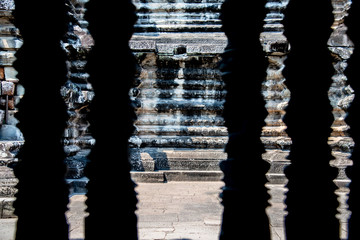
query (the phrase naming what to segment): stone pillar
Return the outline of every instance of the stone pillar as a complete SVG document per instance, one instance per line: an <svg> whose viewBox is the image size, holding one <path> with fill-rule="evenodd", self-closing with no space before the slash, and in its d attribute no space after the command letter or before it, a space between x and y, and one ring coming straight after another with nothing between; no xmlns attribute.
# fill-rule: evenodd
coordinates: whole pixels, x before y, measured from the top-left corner
<svg viewBox="0 0 360 240"><path fill-rule="evenodd" d="M136 194L134 190L135 185L130 176L130 163L128 159L128 141L134 129L133 123L135 117L134 110L129 97L129 92L135 78L136 63L134 57L129 48L129 40L133 32L133 26L136 20L135 9L130 0L115 1L111 0L91 0L87 5L86 19L89 23L89 29L95 43L88 60L87 69L90 76L89 80L94 89L95 96L90 105L89 121L91 133L97 141L89 156L90 161L86 168L86 175L89 179L86 205L89 215L85 220L85 236L86 240L111 239L120 239L133 240L137 239L137 217L135 213L137 201Z"/></svg>
<svg viewBox="0 0 360 240"><path fill-rule="evenodd" d="M266 102L265 106L268 112L265 122L266 124L263 128L261 139L264 145L266 152L262 155L263 159L270 163L270 168L266 175L269 182L266 185L271 196L270 202L271 206L267 210L270 222L272 232L272 236L277 236L285 240L284 223L284 218L286 215L286 205L284 205L285 193L287 189L285 186L287 182L284 172L285 167L289 165L290 161L287 158L290 152L291 140L285 131L287 127L283 120L286 113L286 108L290 99L290 92L286 85L286 79L283 74L284 67L286 69L285 61L290 50L290 46L284 33L283 19L284 19L284 11L288 4L288 0L279 1L275 0L268 0L265 6L267 11L264 21L264 29L260 36L260 40L268 62L268 66L266 70L267 75L262 85L262 93Z"/></svg>
<svg viewBox="0 0 360 240"><path fill-rule="evenodd" d="M24 97L19 105L19 112L15 115L19 120L18 128L24 133L25 143L18 154L19 162L15 168L15 174L18 179L16 199L14 203L15 213L18 217L16 236L16 240L29 239L45 239L64 240L68 240L68 225L65 217L68 201L68 188L65 181L66 167L64 163L65 156L61 142L67 119L66 107L60 93L60 87L65 83L66 73L65 54L59 43L65 34L67 23L67 13L63 0L57 0L49 1L45 0L31 1L15 0L16 9L14 13L16 25L19 29L24 43L17 53L14 66L18 72L18 77L26 90Z"/></svg>
<svg viewBox="0 0 360 240"><path fill-rule="evenodd" d="M331 31L331 27L333 19L331 1L316 1L305 0L301 1L290 1L287 8L284 22L285 30L284 34L288 38L291 48L284 71L291 97L284 120L288 127L287 132L292 141L290 156L291 164L284 170L288 181L287 186L289 190L287 194L286 202L288 214L285 220L286 228L286 236L288 240L297 239L339 239L339 223L336 217L338 203L335 193L336 187L333 181L337 175L337 169L330 166L331 154L331 149L328 144L328 139L330 135L333 120L331 107L328 96L328 92L331 84L331 77L333 73L330 53L327 44Z"/></svg>
<svg viewBox="0 0 360 240"><path fill-rule="evenodd" d="M131 40L130 45L141 67L138 86L131 91L136 108L137 119L135 123L136 131L130 141L132 145L131 154L131 161L133 170L154 172L153 176L158 175L158 181L187 179L192 180L219 180L221 176L218 165L220 161L226 159L223 149L227 141L227 132L222 115L224 101L226 93L217 66L227 41L225 36L222 32L219 17L222 0L212 1L188 1L166 2L158 0L154 1L144 1L134 0L139 18L135 27L136 31Z"/></svg>
<svg viewBox="0 0 360 240"><path fill-rule="evenodd" d="M348 197L350 180L346 174L346 168L352 165L352 160L350 159L354 145L354 142L348 132L349 126L346 122L348 109L354 99L354 91L348 83L346 71L348 63L354 50L354 45L347 34L347 27L345 24L345 19L348 15L348 11L351 7L351 0L338 1L334 0L332 2L333 7L334 21L332 27L333 30L328 41L328 47L333 59L333 66L335 71L332 77L332 82L328 93L330 102L333 109L334 120L331 127L332 131L329 140L329 144L332 150L332 154L335 159L330 162L331 165L338 168L339 172L337 177L334 181L338 188L335 193L338 195L339 205L337 217L340 221L341 233L340 239L348 239L348 221L352 212L349 212L347 203Z"/></svg>
<svg viewBox="0 0 360 240"><path fill-rule="evenodd" d="M18 84L17 72L13 67L13 63L15 59L15 52L21 47L22 43L18 29L13 24L14 16L13 18L14 2L12 1L0 1L0 24L1 28L0 33L0 114L0 218L4 218L13 217L13 209L12 205L16 191L15 187L17 180L13 172L13 168L17 161L16 155L23 143L23 138L22 134L16 126L17 121L14 115L17 110L15 106L20 100L23 94L23 89L22 85Z"/></svg>
<svg viewBox="0 0 360 240"><path fill-rule="evenodd" d="M269 164L263 160L261 155L265 150L260 138L266 115L265 102L261 93L262 83L266 76L266 59L259 38L263 28L263 21L265 17L265 1L248 1L226 0L222 8L222 17L223 29L228 39L228 44L222 57L220 68L222 72L222 77L226 85L227 94L224 111L225 124L229 133L229 141L226 146L227 160L221 162L221 168L224 173L224 180L225 186L221 195L224 208L220 239L235 239L239 236L244 239L270 239L270 230L269 221L265 210L268 206L269 197L265 186L266 180L265 175L269 168ZM238 14L247 11L245 21L240 21Z"/></svg>
<svg viewBox="0 0 360 240"><path fill-rule="evenodd" d="M349 136L352 137L355 144L351 157L353 161L353 166L347 167L346 170L346 175L351 179L350 187L350 191L347 204L348 203L351 214L348 227L348 240L360 239L360 232L359 228L360 220L360 207L359 203L360 199L360 136L360 124L359 126L360 118L359 112L360 106L360 73L359 69L360 57L360 34L359 30L360 24L359 14L360 8L360 1L352 1L350 10L348 10L349 16L344 19L341 19L341 23L345 22L346 26L348 27L347 32L348 36L354 44L354 52L352 56L348 61L348 66L345 73L348 79L348 83L354 91L354 100L348 110L349 115L346 119L346 123L351 127L348 131ZM349 5L348 1L339 1L344 2L348 7Z"/></svg>
<svg viewBox="0 0 360 240"><path fill-rule="evenodd" d="M66 155L65 162L68 168L67 175L67 179L71 186L71 192L86 192L85 187L87 180L84 174L85 167L88 161L87 157L95 141L90 134L88 129L89 125L87 118L89 110L89 105L93 98L94 94L92 87L88 80L89 75L85 69L89 52L94 43L92 38L87 29L88 24L84 17L86 0L70 0L65 2L69 7L70 20L67 33L62 42L62 46L67 55L67 66L68 72L67 77L67 81L61 89L61 93L67 106L69 118L67 124L64 135L64 147Z"/></svg>

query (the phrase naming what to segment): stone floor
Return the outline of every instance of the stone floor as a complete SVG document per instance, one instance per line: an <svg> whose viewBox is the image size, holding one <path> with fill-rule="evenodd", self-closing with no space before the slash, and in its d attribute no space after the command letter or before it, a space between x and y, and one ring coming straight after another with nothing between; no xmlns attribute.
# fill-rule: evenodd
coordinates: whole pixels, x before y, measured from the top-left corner
<svg viewBox="0 0 360 240"><path fill-rule="evenodd" d="M137 189L139 201L137 214L138 216L139 240L152 240L169 239L178 240L182 239L187 240L194 240L198 239L207 240L217 240L219 235L222 210L219 197L220 189L224 184L221 182L170 182L166 183L139 183ZM70 209L67 214L70 225L70 238L73 240L79 240L83 239L85 208L84 200L87 198L83 195L75 195L71 197ZM281 203L276 203L275 208L268 210L271 215L273 240L283 240L282 215L282 207ZM16 219L0 219L0 240L13 240ZM273 199L281 202L282 196ZM276 191L272 185L273 190L281 194L281 189Z"/></svg>

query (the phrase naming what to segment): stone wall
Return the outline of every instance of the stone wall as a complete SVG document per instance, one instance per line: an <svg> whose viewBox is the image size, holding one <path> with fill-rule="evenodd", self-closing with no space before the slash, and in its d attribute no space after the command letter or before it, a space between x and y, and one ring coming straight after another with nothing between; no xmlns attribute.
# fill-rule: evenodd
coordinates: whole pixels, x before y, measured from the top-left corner
<svg viewBox="0 0 360 240"><path fill-rule="evenodd" d="M131 94L137 107L136 133L130 140L132 145L131 158L133 169L139 171L171 170L192 171L219 171L218 165L220 160L227 159L223 150L227 140L227 133L222 116L222 111L226 92L217 67L218 62L226 44L226 39L221 30L221 25L219 17L222 1L181 1L171 2L159 0L155 1L133 1L137 7L139 20L135 26L136 31L130 43L131 48L138 60L140 68L139 85L131 90Z"/></svg>

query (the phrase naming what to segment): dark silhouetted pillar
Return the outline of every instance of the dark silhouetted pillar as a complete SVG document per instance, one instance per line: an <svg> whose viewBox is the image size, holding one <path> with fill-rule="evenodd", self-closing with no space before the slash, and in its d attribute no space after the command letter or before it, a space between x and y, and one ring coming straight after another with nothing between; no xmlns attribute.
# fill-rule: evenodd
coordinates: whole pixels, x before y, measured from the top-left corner
<svg viewBox="0 0 360 240"><path fill-rule="evenodd" d="M16 240L43 239L64 240L68 239L68 227L65 217L68 200L68 189L64 178L66 169L64 163L64 153L61 141L67 117L65 105L60 94L60 87L64 83L66 74L65 57L59 42L65 34L67 22L65 5L63 0L40 0L36 1L22 0L15 0L15 17L16 25L20 30L24 43L16 55L17 59L14 65L19 72L18 77L21 83L26 88L26 93L19 106L19 113L17 117L20 122L18 126L24 135L25 144L17 157L21 160L15 169L15 176L19 179L17 198L14 204L15 208L15 213L18 217Z"/></svg>
<svg viewBox="0 0 360 240"><path fill-rule="evenodd" d="M224 117L229 133L229 141L226 147L228 158L220 164L224 177L225 186L221 195L224 207L223 218L220 236L220 240L249 239L270 239L269 221L265 211L269 198L265 186L266 181L265 174L269 168L268 164L261 158L264 148L260 139L262 127L265 125L264 120L267 114L265 107L265 103L261 94L261 84L265 78L266 60L259 39L265 16L265 1L248 1L228 0L223 4L221 17L223 24L223 29L228 38L228 45L223 55L223 59L220 66L226 86L227 94L224 110Z"/></svg>
<svg viewBox="0 0 360 240"><path fill-rule="evenodd" d="M137 239L137 218L135 214L137 199L134 189L135 185L130 176L130 165L128 159L128 140L134 128L133 123L135 116L129 97L129 90L135 78L135 72L136 66L134 57L129 49L128 42L133 32L133 26L136 20L135 9L130 0L113 1L107 0L91 0L87 5L88 11L85 16L89 23L89 30L95 42L95 46L90 54L87 68L90 75L90 82L94 87L95 96L90 106L90 130L96 142L89 156L90 162L87 167L85 174L89 178L87 200L89 216L85 220L85 240L100 239L124 239L128 240Z"/></svg>
<svg viewBox="0 0 360 240"><path fill-rule="evenodd" d="M328 92L331 82L331 77L334 71L332 66L330 53L327 46L327 42L330 36L333 19L331 1L294 0L289 3L284 21L285 35L288 39L291 46L291 51L286 62L286 67L284 72L291 95L291 99L285 117L285 121L288 127L287 131L293 142L290 155L291 165L285 170L286 176L289 180L287 186L289 190L286 201L288 213L285 221L287 240L300 239L339 239L339 223L335 216L337 212L338 203L334 192L337 188L333 182L337 175L337 169L329 166L329 162L332 158L328 140L331 130L331 125L333 121L332 110L328 97Z"/></svg>

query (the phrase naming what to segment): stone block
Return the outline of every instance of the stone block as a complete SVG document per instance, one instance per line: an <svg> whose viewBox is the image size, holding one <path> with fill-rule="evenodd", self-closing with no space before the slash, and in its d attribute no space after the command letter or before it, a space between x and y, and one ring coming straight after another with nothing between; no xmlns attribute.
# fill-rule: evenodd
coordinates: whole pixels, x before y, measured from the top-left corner
<svg viewBox="0 0 360 240"><path fill-rule="evenodd" d="M1 95L4 95L13 96L15 92L15 84L13 82L3 81L1 83Z"/></svg>
<svg viewBox="0 0 360 240"><path fill-rule="evenodd" d="M0 198L0 219L7 218L13 218L15 217L13 203L15 200L15 198Z"/></svg>
<svg viewBox="0 0 360 240"><path fill-rule="evenodd" d="M0 65L3 66L12 66L12 65L16 58L15 57L15 51L0 51Z"/></svg>
<svg viewBox="0 0 360 240"><path fill-rule="evenodd" d="M18 38L16 37L2 37L0 43L0 48L3 49L19 49L22 45L23 42Z"/></svg>
<svg viewBox="0 0 360 240"><path fill-rule="evenodd" d="M183 159L179 160L168 160L166 164L170 169L175 170L187 170L212 171L216 171L220 170L219 165L220 160L190 160Z"/></svg>
<svg viewBox="0 0 360 240"><path fill-rule="evenodd" d="M1 0L0 3L0 10L11 10L15 9L15 7L14 0Z"/></svg>
<svg viewBox="0 0 360 240"><path fill-rule="evenodd" d="M25 89L21 84L17 84L16 87L16 95L19 96L23 96L25 93Z"/></svg>
<svg viewBox="0 0 360 240"><path fill-rule="evenodd" d="M0 166L0 197L14 197L15 193L17 192L16 185L18 183L18 179L14 177L13 169L6 166ZM5 162L6 165L6 159L2 160L4 161L0 161L0 163Z"/></svg>
<svg viewBox="0 0 360 240"><path fill-rule="evenodd" d="M131 174L132 179L136 182L156 183L163 183L164 181L164 173L162 172L138 172L132 171Z"/></svg>
<svg viewBox="0 0 360 240"><path fill-rule="evenodd" d="M17 191L15 187L16 186L16 182L12 183L14 181L9 180L9 181L2 180L1 182L0 180L0 197L14 197ZM8 185L11 183L13 185Z"/></svg>
<svg viewBox="0 0 360 240"><path fill-rule="evenodd" d="M190 54L220 54L224 52L225 46L225 45L206 44L201 44L196 45L188 45L187 48L187 53Z"/></svg>
<svg viewBox="0 0 360 240"><path fill-rule="evenodd" d="M17 77L18 72L12 67L6 67L4 68L5 72L5 80L8 81L13 82L17 82L20 80Z"/></svg>
<svg viewBox="0 0 360 240"><path fill-rule="evenodd" d="M165 179L165 180L169 182L174 181L221 181L223 174L221 171L164 171Z"/></svg>
<svg viewBox="0 0 360 240"><path fill-rule="evenodd" d="M159 54L173 55L175 51L175 50L178 46L178 44L167 44L169 43L163 44L160 43L156 44L156 49Z"/></svg>
<svg viewBox="0 0 360 240"><path fill-rule="evenodd" d="M11 25L4 24L3 22L1 23L4 25L0 26L0 32L1 36L12 35L19 35L19 31L15 26Z"/></svg>
<svg viewBox="0 0 360 240"><path fill-rule="evenodd" d="M155 51L156 47L155 41L151 40L141 40L139 41L131 40L129 43L130 48L134 51Z"/></svg>
<svg viewBox="0 0 360 240"><path fill-rule="evenodd" d="M155 161L153 160L143 160L142 163L143 167L145 171L154 171L155 169Z"/></svg>

